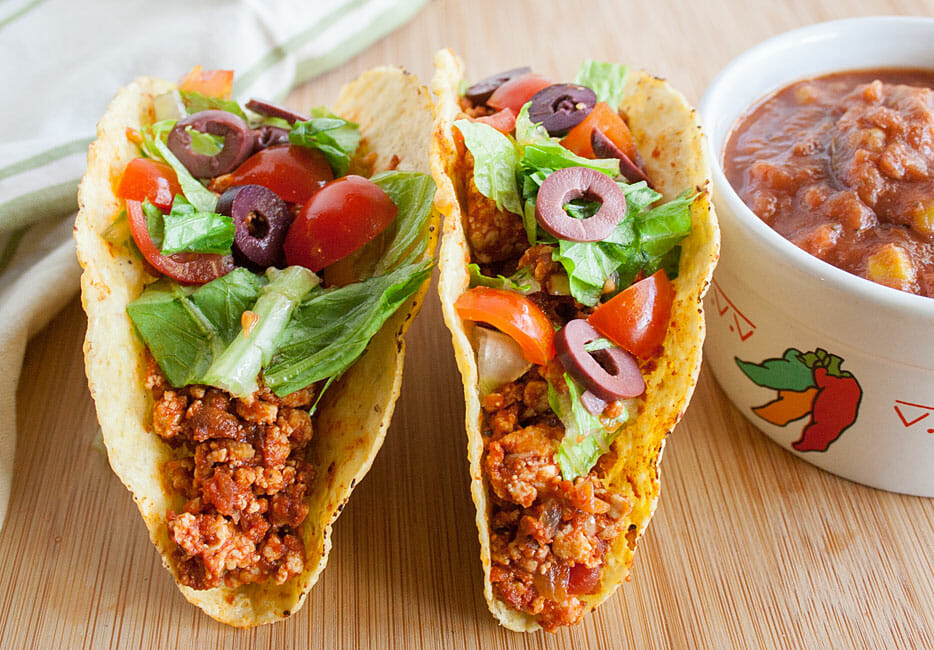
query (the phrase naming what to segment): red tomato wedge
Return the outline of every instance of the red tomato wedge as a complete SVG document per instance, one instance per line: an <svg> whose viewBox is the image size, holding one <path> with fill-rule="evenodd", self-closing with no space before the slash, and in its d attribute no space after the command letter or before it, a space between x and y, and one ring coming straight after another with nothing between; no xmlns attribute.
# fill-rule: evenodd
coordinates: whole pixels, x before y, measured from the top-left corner
<svg viewBox="0 0 934 650"><path fill-rule="evenodd" d="M304 203L327 183L333 179L333 172L325 156L321 151L299 146L282 144L266 148L252 155L225 178L225 184L236 185L257 184L268 188L285 201L292 203Z"/></svg>
<svg viewBox="0 0 934 650"><path fill-rule="evenodd" d="M231 95L234 75L234 70L203 70L200 64L193 67L178 84L179 90L189 92L196 92L207 96L225 99L229 99Z"/></svg>
<svg viewBox="0 0 934 650"><path fill-rule="evenodd" d="M156 270L184 284L203 284L226 274L234 269L234 263L231 255L179 253L168 256L162 254L152 240L146 224L146 218L139 200L127 199L126 204L128 219L132 236L143 256Z"/></svg>
<svg viewBox="0 0 934 650"><path fill-rule="evenodd" d="M486 124L505 134L509 134L515 129L516 115L510 108L505 108L491 115L476 118L474 121Z"/></svg>
<svg viewBox="0 0 934 650"><path fill-rule="evenodd" d="M509 108L517 116L523 105L528 102L535 93L552 84L550 80L542 76L530 73L511 79L497 88L486 102L487 106L497 110Z"/></svg>
<svg viewBox="0 0 934 650"><path fill-rule="evenodd" d="M555 356L554 339L554 329L549 319L539 307L525 296L508 290L485 287L474 287L460 295L455 303L455 308L462 319L488 323L511 337L519 344L526 360L536 365L545 365Z"/></svg>
<svg viewBox="0 0 934 650"><path fill-rule="evenodd" d="M607 302L601 305L589 316L588 321L596 330L611 341L637 357L645 359L655 353L663 341L667 331L674 295L673 286L664 270L660 270L651 276L633 284Z"/></svg>
<svg viewBox="0 0 934 650"><path fill-rule="evenodd" d="M597 129L610 139L632 161L636 161L636 150L631 133L625 122L614 109L604 102L598 102L588 116L576 126L561 140L561 144L576 154L591 159L595 158L591 143L591 133L593 129Z"/></svg>
<svg viewBox="0 0 934 650"><path fill-rule="evenodd" d="M288 265L300 265L317 272L336 261L345 257L373 239L391 223L399 210L386 193L370 180L360 176L349 175L330 182L310 198L289 228L283 245Z"/></svg>
<svg viewBox="0 0 934 650"><path fill-rule="evenodd" d="M135 200L141 202L147 199L162 210L170 210L175 195L182 191L174 171L170 166L164 163L145 158L138 158L131 161L127 166L119 182L116 193L119 198Z"/></svg>

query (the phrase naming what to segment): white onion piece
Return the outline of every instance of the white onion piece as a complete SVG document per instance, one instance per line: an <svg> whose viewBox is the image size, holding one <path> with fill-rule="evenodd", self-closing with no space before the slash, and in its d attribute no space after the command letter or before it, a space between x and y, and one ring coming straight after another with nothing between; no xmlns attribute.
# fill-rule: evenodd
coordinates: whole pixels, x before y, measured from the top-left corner
<svg viewBox="0 0 934 650"><path fill-rule="evenodd" d="M156 121L160 121L168 119L180 120L188 114L180 94L176 89L156 96L153 100Z"/></svg>
<svg viewBox="0 0 934 650"><path fill-rule="evenodd" d="M473 330L473 341L477 356L479 379L479 386L481 395L485 395L504 385L521 377L532 365L523 357L521 347L509 336L501 332L476 325Z"/></svg>

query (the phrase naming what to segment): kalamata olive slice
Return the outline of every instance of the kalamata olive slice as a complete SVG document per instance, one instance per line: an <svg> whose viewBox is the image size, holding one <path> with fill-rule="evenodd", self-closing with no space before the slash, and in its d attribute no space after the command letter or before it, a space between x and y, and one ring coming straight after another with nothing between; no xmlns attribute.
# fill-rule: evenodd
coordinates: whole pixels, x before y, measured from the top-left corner
<svg viewBox="0 0 934 650"><path fill-rule="evenodd" d="M578 242L591 242L603 240L610 234L626 214L626 200L623 190L607 175L592 169L583 167L569 167L552 172L540 186L536 202L536 219L546 231L557 238ZM602 205L594 215L585 219L573 218L563 208L571 199L584 198L601 201Z"/></svg>
<svg viewBox="0 0 934 650"><path fill-rule="evenodd" d="M250 99L246 106L246 108L256 113L270 117L274 117L286 120L291 124L300 121L308 121L308 117L294 112L284 107L265 101L254 99Z"/></svg>
<svg viewBox="0 0 934 650"><path fill-rule="evenodd" d="M236 257L248 261L243 265L255 268L264 268L281 264L284 259L283 242L293 217L286 203L272 191L260 185L244 185L229 188L220 196L216 210L233 218L235 227L234 244L233 249Z"/></svg>
<svg viewBox="0 0 934 650"><path fill-rule="evenodd" d="M281 127L265 125L254 129L254 135L255 141L254 148L254 152L276 145L283 144L289 144L289 130Z"/></svg>
<svg viewBox="0 0 934 650"><path fill-rule="evenodd" d="M517 77L531 72L531 67L525 66L502 72L485 78L469 87L464 94L465 98L475 105L480 105L485 104L494 91L501 85L510 80Z"/></svg>
<svg viewBox="0 0 934 650"><path fill-rule="evenodd" d="M230 172L237 167L252 154L254 145L254 133L242 118L227 111L211 109L195 113L178 121L167 137L167 146L187 169L197 178L210 178ZM224 138L222 150L214 155L199 154L192 149L191 135L187 132L187 127Z"/></svg>
<svg viewBox="0 0 934 650"><path fill-rule="evenodd" d="M555 336L555 347L557 356L565 370L574 378L580 382L597 397L608 402L641 395L645 389L645 383L635 359L632 355L621 348L615 347L604 349L591 353L584 348L586 344L602 336L585 319L575 319L566 324Z"/></svg>
<svg viewBox="0 0 934 650"><path fill-rule="evenodd" d="M564 135L588 116L592 111L597 102L596 92L584 85L565 83L548 86L539 91L531 98L528 114L531 121L535 123L541 123L551 136Z"/></svg>
<svg viewBox="0 0 934 650"><path fill-rule="evenodd" d="M603 133L598 129L594 128L591 133L591 145L595 155L599 158L617 158L620 162L620 171L621 175L631 182L645 181L651 185L650 181L644 171L621 150Z"/></svg>

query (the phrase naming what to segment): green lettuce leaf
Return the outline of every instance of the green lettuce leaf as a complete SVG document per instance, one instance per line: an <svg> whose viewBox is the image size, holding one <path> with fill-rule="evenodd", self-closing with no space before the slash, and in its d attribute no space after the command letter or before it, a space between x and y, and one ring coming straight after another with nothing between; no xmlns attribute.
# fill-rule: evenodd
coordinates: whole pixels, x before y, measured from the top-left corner
<svg viewBox="0 0 934 650"><path fill-rule="evenodd" d="M283 270L271 268L266 271L270 281L261 290L252 310L258 319L248 333L241 330L236 337L215 359L204 375L202 383L221 388L238 397L250 395L258 389L257 378L261 370L270 360L277 348L276 344L289 322L292 315L302 298L321 282L317 276L305 267L291 266Z"/></svg>
<svg viewBox="0 0 934 650"><path fill-rule="evenodd" d="M498 275L494 278L483 274L476 263L469 263L468 268L470 275L470 287L481 286L502 289L506 289L523 295L527 295L541 291L541 284L532 275L531 269L527 267L520 268L509 277Z"/></svg>
<svg viewBox="0 0 934 650"><path fill-rule="evenodd" d="M180 186L186 199L199 211L215 213L218 197L193 176L171 151L161 137L153 138L152 145L161 158L172 167L176 174Z"/></svg>
<svg viewBox="0 0 934 650"><path fill-rule="evenodd" d="M605 423L587 411L579 399L583 391L574 379L565 372L564 379L568 389L567 393L561 394L549 381L548 386L548 395L549 405L565 426L565 434L555 455L564 480L572 480L589 472L603 453L609 450L611 444L618 435L622 426L629 418L628 408L621 415Z"/></svg>
<svg viewBox="0 0 934 650"><path fill-rule="evenodd" d="M618 110L622 100L628 68L627 66L613 63L604 63L591 60L584 60L579 68L575 78L575 83L589 87L596 93L598 101L606 102L613 110Z"/></svg>
<svg viewBox="0 0 934 650"><path fill-rule="evenodd" d="M196 289L182 286L165 277L148 286L141 296L127 306L127 312L137 331L172 386L178 387L200 382L214 360L234 338L240 329L240 314L254 304L258 296L261 283L259 277L244 269L235 270Z"/></svg>
<svg viewBox="0 0 934 650"><path fill-rule="evenodd" d="M311 112L311 120L295 122L289 134L289 140L292 144L320 150L326 157L336 177L347 175L351 157L357 149L360 139L359 125L338 117L323 107L314 107Z"/></svg>
<svg viewBox="0 0 934 650"><path fill-rule="evenodd" d="M339 376L360 357L372 337L389 317L414 294L431 272L432 264L428 261L399 268L387 274L346 286L315 291L301 303L279 340L277 351L264 371L264 382L278 395L285 395L319 380Z"/></svg>
<svg viewBox="0 0 934 650"><path fill-rule="evenodd" d="M236 101L207 96L197 92L191 91L179 91L183 102L189 114L193 114L201 111L214 109L223 110L234 114L246 121L247 117L244 111Z"/></svg>
<svg viewBox="0 0 934 650"><path fill-rule="evenodd" d="M166 255L182 252L229 254L234 238L235 227L232 218L212 212L200 212L181 195L176 195L173 201L171 212L163 217L164 226L161 252Z"/></svg>
<svg viewBox="0 0 934 650"><path fill-rule="evenodd" d="M516 174L519 158L519 153L513 141L507 136L487 124L461 119L454 124L462 134L467 148L474 158L474 181L479 192L496 203L498 209L522 215L522 210L516 178Z"/></svg>
<svg viewBox="0 0 934 650"><path fill-rule="evenodd" d="M431 175L410 171L387 171L374 176L370 179L387 193L398 209L397 217L381 237L385 247L372 275L382 275L400 266L410 264L422 258L428 245L428 235L429 219L433 205L436 185Z"/></svg>

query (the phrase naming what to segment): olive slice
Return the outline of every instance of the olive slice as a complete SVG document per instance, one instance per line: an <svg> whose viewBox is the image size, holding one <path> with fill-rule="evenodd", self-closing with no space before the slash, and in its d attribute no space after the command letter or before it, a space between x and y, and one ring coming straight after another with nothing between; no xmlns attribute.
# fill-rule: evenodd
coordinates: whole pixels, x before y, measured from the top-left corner
<svg viewBox="0 0 934 650"><path fill-rule="evenodd" d="M582 167L569 167L552 172L541 185L536 199L536 219L545 230L557 238L577 242L591 242L603 240L610 234L626 214L626 201L624 192L609 176L593 169ZM574 218L565 211L564 206L571 200L584 197L602 202L601 206L593 216L585 219Z"/></svg>
<svg viewBox="0 0 934 650"><path fill-rule="evenodd" d="M651 187L651 184L645 172L636 164L621 150L616 145L613 141L602 132L595 128L591 133L591 145L595 155L599 158L617 158L620 162L620 171L621 175L631 182L646 181Z"/></svg>
<svg viewBox="0 0 934 650"><path fill-rule="evenodd" d="M254 145L254 152L276 145L283 144L289 144L289 130L281 127L265 125L254 129L255 144Z"/></svg>
<svg viewBox="0 0 934 650"><path fill-rule="evenodd" d="M221 110L212 109L198 112L179 120L169 134L167 140L167 146L179 160L196 178L211 178L230 172L252 154L254 145L254 133L243 119L232 113ZM222 150L213 156L196 153L192 148L191 136L186 127L224 138Z"/></svg>
<svg viewBox="0 0 934 650"><path fill-rule="evenodd" d="M635 359L632 355L621 348L613 347L591 353L585 349L585 345L602 336L585 319L575 319L566 324L555 336L555 347L558 358L565 370L574 378L582 383L594 396L607 402L641 395L645 390L645 383Z"/></svg>
<svg viewBox="0 0 934 650"><path fill-rule="evenodd" d="M535 123L541 123L551 136L564 135L588 116L592 111L597 102L596 93L590 88L577 84L564 83L547 86L532 96L528 113L530 120Z"/></svg>
<svg viewBox="0 0 934 650"><path fill-rule="evenodd" d="M292 124L299 121L309 121L308 117L294 112L284 107L265 101L255 99L251 99L246 103L246 108L261 115L283 119Z"/></svg>
<svg viewBox="0 0 934 650"><path fill-rule="evenodd" d="M587 390L580 396L580 401L588 412L592 415L599 417L607 406L607 401L597 397L591 390Z"/></svg>
<svg viewBox="0 0 934 650"><path fill-rule="evenodd" d="M245 185L228 188L218 199L217 211L233 218L235 229L233 250L236 258L245 266L258 269L281 265L284 259L283 243L293 217L285 201L269 189L260 185Z"/></svg>
<svg viewBox="0 0 934 650"><path fill-rule="evenodd" d="M488 77L472 85L465 91L464 96L467 99L475 106L485 104L494 91L506 82L517 77L531 72L531 67L525 66L502 72Z"/></svg>

